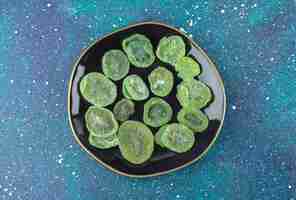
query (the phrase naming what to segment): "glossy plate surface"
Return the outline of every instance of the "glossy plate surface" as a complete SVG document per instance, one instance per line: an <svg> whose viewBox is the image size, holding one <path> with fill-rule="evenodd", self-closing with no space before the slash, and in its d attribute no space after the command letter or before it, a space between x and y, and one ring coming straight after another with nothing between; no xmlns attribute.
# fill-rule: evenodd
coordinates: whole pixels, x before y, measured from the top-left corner
<svg viewBox="0 0 296 200"><path fill-rule="evenodd" d="M110 34L98 40L85 50L81 54L74 66L69 85L68 100L68 111L70 124L75 138L84 150L100 163L109 169L122 175L137 177L144 177L160 175L180 169L196 161L204 155L210 148L216 139L221 129L225 114L226 104L224 86L221 78L214 64L197 44L178 30L167 25L155 22L145 22L129 26ZM101 65L102 58L105 52L111 49L121 49L121 41L125 38L135 33L140 33L146 35L151 41L155 50L160 39L165 36L174 35L178 35L182 36L186 44L186 52L200 63L202 67L202 72L199 79L209 85L213 93L214 97L209 107L204 110L210 120L208 129L204 132L196 135L197 141L191 151L181 154L177 154L168 150L163 149L155 145L155 149L151 159L142 165L133 165L124 160L121 155L118 147L105 150L96 149L88 143L88 132L85 126L84 116L86 111L90 105L80 96L79 87L79 82L84 75L90 72L102 72ZM174 111L172 122L176 122L177 113L181 108L176 98L176 86L180 81L173 69L173 67L156 59L154 63L151 67L144 69L131 66L129 74L137 74L141 76L148 86L148 76L153 69L160 65L166 67L174 73L175 83L173 90L170 95L164 98L172 107ZM143 108L145 101L136 102L136 112L131 119L134 120L142 121ZM122 80L115 82L120 92ZM119 92L116 102L123 98L122 94ZM114 103L106 108L113 109ZM150 128L155 133L157 129ZM150 98L152 96L150 91Z"/></svg>

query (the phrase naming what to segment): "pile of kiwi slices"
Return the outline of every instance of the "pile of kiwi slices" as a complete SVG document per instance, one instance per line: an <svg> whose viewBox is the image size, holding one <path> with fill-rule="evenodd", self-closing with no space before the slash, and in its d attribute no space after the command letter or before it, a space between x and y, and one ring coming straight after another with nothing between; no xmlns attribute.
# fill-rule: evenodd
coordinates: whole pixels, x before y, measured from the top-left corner
<svg viewBox="0 0 296 200"><path fill-rule="evenodd" d="M204 132L208 128L209 120L205 113L201 110L208 105L213 97L211 90L208 86L197 78L201 72L201 67L198 62L187 54L185 44L183 38L177 35L172 35L167 37L163 37L158 43L157 49L155 50L149 38L142 34L133 34L126 38L122 42L122 49L113 49L106 51L101 61L102 73L96 72L91 72L82 77L79 86L82 97L91 104L85 114L85 122L89 135L88 142L96 148L103 149L118 147L124 159L135 165L142 164L150 159L156 145L176 153L183 153L189 151L197 141L196 134ZM171 95L174 87L176 88L176 99L181 108L176 115L176 120L172 121L174 112L170 104L165 100L168 95ZM142 77L136 74L130 73L130 68L134 67L138 70L146 70L154 64L153 70L149 70L149 77ZM137 121L131 120L133 115L139 115L136 111L136 104L143 104L142 120ZM161 61L162 65L155 67L156 58ZM173 72L178 75L175 78ZM178 84L176 85L176 79L178 79Z"/></svg>

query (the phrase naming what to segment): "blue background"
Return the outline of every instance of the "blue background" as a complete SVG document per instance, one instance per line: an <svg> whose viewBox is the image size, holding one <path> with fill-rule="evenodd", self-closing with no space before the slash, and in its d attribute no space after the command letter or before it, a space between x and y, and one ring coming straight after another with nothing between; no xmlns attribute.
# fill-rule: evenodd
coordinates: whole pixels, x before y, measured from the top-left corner
<svg viewBox="0 0 296 200"><path fill-rule="evenodd" d="M36 1L0 0L0 166L0 199L27 200L53 200L57 199L76 200L218 200L296 200L296 0L291 0L221 0L217 1L153 0L104 0L100 1L88 0L42 0ZM145 179L132 179L116 175L100 166L93 160L75 143L68 124L67 113L67 87L73 63L80 51L94 40L113 30L134 23L148 20L161 21L177 27L184 31L200 44L217 64L225 83L228 101L228 106L224 127L217 142L204 159L186 169L164 176Z"/></svg>

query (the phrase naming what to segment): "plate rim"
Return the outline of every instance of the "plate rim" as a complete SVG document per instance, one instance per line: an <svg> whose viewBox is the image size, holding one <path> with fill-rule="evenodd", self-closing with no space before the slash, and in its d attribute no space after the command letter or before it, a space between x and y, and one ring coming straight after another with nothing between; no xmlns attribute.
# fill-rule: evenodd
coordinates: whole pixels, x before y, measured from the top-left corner
<svg viewBox="0 0 296 200"><path fill-rule="evenodd" d="M204 157L215 143L220 133L223 126L225 117L227 104L226 101L226 96L224 84L221 74L220 74L216 65L209 57L206 53L195 41L180 30L174 27L161 22L155 21L145 21L143 22L134 23L121 28L117 29L113 31L98 38L85 48L82 49L78 57L72 66L72 70L70 78L68 84L67 107L68 119L70 126L72 134L75 140L79 145L89 156L107 169L120 175L129 177L134 178L142 178L153 177L168 174L177 171L197 162L199 160ZM207 60L210 64L210 65L214 70L214 72L218 78L219 85L222 86L223 98L223 110L221 122L215 136L205 150L198 156L192 160L178 167L168 170L160 172L144 175L129 174L118 170L107 164L98 158L89 150L82 144L80 140L75 133L71 116L71 104L70 106L72 86L75 71L81 59L88 51L90 49L97 43L106 38L116 33L138 26L142 25L151 24L163 26L167 28L172 29L180 34L190 41L201 53Z"/></svg>

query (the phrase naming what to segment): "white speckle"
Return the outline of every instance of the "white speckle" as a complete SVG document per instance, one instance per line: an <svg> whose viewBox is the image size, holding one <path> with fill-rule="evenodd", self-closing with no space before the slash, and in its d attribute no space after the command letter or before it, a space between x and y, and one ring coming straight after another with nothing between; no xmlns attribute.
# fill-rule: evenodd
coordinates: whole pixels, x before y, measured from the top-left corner
<svg viewBox="0 0 296 200"><path fill-rule="evenodd" d="M188 21L188 24L191 28L193 25L193 20L191 19Z"/></svg>
<svg viewBox="0 0 296 200"><path fill-rule="evenodd" d="M147 8L143 9L146 11L144 12L148 12L148 9Z"/></svg>
<svg viewBox="0 0 296 200"><path fill-rule="evenodd" d="M192 38L194 36L191 34L189 34L189 37Z"/></svg>
<svg viewBox="0 0 296 200"><path fill-rule="evenodd" d="M238 8L239 7L234 7L233 10L237 10Z"/></svg>
<svg viewBox="0 0 296 200"><path fill-rule="evenodd" d="M188 10L185 10L185 14L188 15L190 14Z"/></svg>
<svg viewBox="0 0 296 200"><path fill-rule="evenodd" d="M75 176L76 174L75 170L74 172L73 170L72 175Z"/></svg>
<svg viewBox="0 0 296 200"><path fill-rule="evenodd" d="M92 28L92 25L90 24L87 25L88 28Z"/></svg>
<svg viewBox="0 0 296 200"><path fill-rule="evenodd" d="M28 15L26 15L25 18L27 19L31 16Z"/></svg>
<svg viewBox="0 0 296 200"><path fill-rule="evenodd" d="M30 94L31 94L31 90L27 90L27 93Z"/></svg>
<svg viewBox="0 0 296 200"><path fill-rule="evenodd" d="M62 164L63 160L62 158L58 159L57 163L58 162L60 164Z"/></svg>
<svg viewBox="0 0 296 200"><path fill-rule="evenodd" d="M174 186L174 183L170 183L170 186Z"/></svg>
<svg viewBox="0 0 296 200"><path fill-rule="evenodd" d="M12 196L12 192L9 192L8 195L11 196Z"/></svg>
<svg viewBox="0 0 296 200"><path fill-rule="evenodd" d="M176 198L180 198L180 195L178 194L177 193Z"/></svg>
<svg viewBox="0 0 296 200"><path fill-rule="evenodd" d="M254 3L252 7L254 8L258 7L257 6L256 2L255 5Z"/></svg>
<svg viewBox="0 0 296 200"><path fill-rule="evenodd" d="M245 3L244 5L242 2L241 7L245 7Z"/></svg>
<svg viewBox="0 0 296 200"><path fill-rule="evenodd" d="M35 84L36 82L36 80L31 81Z"/></svg>
<svg viewBox="0 0 296 200"><path fill-rule="evenodd" d="M201 20L201 16L200 18L198 15L197 20Z"/></svg>
<svg viewBox="0 0 296 200"><path fill-rule="evenodd" d="M288 188L291 189L292 189L292 185L288 185Z"/></svg>
<svg viewBox="0 0 296 200"><path fill-rule="evenodd" d="M223 15L225 12L225 10L223 9L220 11Z"/></svg>
<svg viewBox="0 0 296 200"><path fill-rule="evenodd" d="M199 5L196 5L192 8L194 9L198 9L199 7Z"/></svg>
<svg viewBox="0 0 296 200"><path fill-rule="evenodd" d="M58 157L61 158L62 156L62 154L59 154Z"/></svg>
<svg viewBox="0 0 296 200"><path fill-rule="evenodd" d="M115 24L112 25L113 28L116 28L119 27Z"/></svg>
<svg viewBox="0 0 296 200"><path fill-rule="evenodd" d="M250 33L250 29L247 29L247 32Z"/></svg>
<svg viewBox="0 0 296 200"><path fill-rule="evenodd" d="M182 27L178 28L181 29L179 30L185 33L187 33L187 31L184 31L186 30Z"/></svg>
<svg viewBox="0 0 296 200"><path fill-rule="evenodd" d="M48 8L52 6L52 4L51 3L47 3L46 5Z"/></svg>
<svg viewBox="0 0 296 200"><path fill-rule="evenodd" d="M8 191L8 188L4 188L3 191L6 192Z"/></svg>
<svg viewBox="0 0 296 200"><path fill-rule="evenodd" d="M20 31L16 30L15 29L14 34L18 34L19 32Z"/></svg>
<svg viewBox="0 0 296 200"><path fill-rule="evenodd" d="M10 83L13 84L14 82L13 78L12 80L11 78Z"/></svg>
<svg viewBox="0 0 296 200"><path fill-rule="evenodd" d="M120 17L118 18L121 23L122 19L122 18Z"/></svg>
<svg viewBox="0 0 296 200"><path fill-rule="evenodd" d="M60 105L56 103L55 105L58 106Z"/></svg>
<svg viewBox="0 0 296 200"><path fill-rule="evenodd" d="M49 85L49 82L47 81L44 83L47 85Z"/></svg>
<svg viewBox="0 0 296 200"><path fill-rule="evenodd" d="M236 110L236 106L234 104L232 107L233 110Z"/></svg>
<svg viewBox="0 0 296 200"><path fill-rule="evenodd" d="M52 29L55 31L53 32L58 32L59 29L57 28Z"/></svg>
<svg viewBox="0 0 296 200"><path fill-rule="evenodd" d="M47 103L47 100L45 99L44 98L43 103Z"/></svg>
<svg viewBox="0 0 296 200"><path fill-rule="evenodd" d="M274 61L274 57L271 57L270 60L272 63Z"/></svg>
<svg viewBox="0 0 296 200"><path fill-rule="evenodd" d="M269 99L270 101L270 97L268 96L264 99L268 101Z"/></svg>

